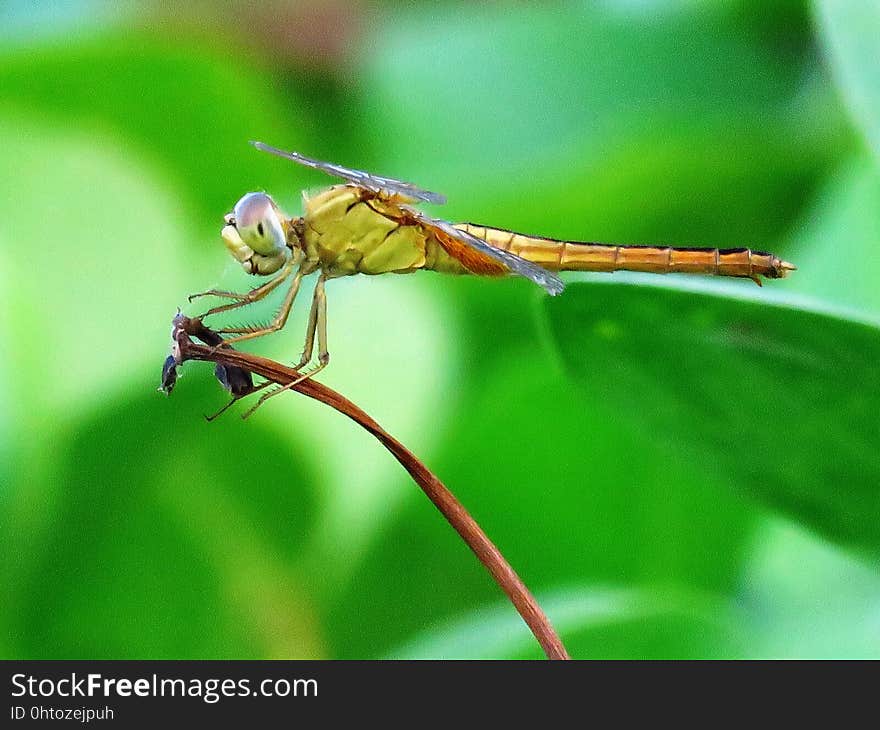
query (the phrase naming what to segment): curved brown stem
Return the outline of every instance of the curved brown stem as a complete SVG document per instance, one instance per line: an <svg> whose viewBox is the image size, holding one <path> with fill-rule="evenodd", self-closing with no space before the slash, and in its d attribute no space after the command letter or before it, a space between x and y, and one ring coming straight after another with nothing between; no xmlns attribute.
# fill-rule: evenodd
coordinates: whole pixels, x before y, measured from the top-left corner
<svg viewBox="0 0 880 730"><path fill-rule="evenodd" d="M397 459L471 549L509 598L542 647L548 659L570 659L569 655L546 615L522 581L490 539L454 495L417 457L360 408L338 393L311 378L297 383L291 389L328 405L351 419L377 438ZM249 371L280 385L288 385L299 377L298 371L271 360L225 347L217 347L218 335L204 326L201 321L178 315L174 321L175 356L179 364L187 360L209 361ZM200 345L190 340L191 335L213 346Z"/></svg>

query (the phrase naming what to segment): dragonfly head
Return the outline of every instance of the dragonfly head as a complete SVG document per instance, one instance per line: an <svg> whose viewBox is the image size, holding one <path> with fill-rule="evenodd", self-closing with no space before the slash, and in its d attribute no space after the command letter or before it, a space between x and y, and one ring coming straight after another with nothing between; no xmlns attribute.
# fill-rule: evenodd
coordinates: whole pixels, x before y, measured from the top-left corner
<svg viewBox="0 0 880 730"><path fill-rule="evenodd" d="M258 275L267 275L278 271L288 258L289 252L287 246L286 219L270 196L264 193L246 193L235 206L232 213L226 216L225 225L221 234L227 247L234 258L239 261L246 272Z"/></svg>

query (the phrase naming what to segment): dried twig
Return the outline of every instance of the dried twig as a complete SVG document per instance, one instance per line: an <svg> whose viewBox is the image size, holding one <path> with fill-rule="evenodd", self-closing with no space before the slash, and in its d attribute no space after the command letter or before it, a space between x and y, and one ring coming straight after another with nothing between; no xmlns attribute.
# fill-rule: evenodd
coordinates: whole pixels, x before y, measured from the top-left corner
<svg viewBox="0 0 880 730"><path fill-rule="evenodd" d="M308 379L293 386L293 390L326 404L352 419L379 440L397 459L471 549L509 598L540 644L549 659L566 659L570 658L549 620L532 595L497 548L456 498L443 484L417 457L362 410L343 396L313 379ZM187 360L213 361L218 365L217 375L234 397L246 395L253 388L250 372L280 385L287 385L298 377L297 371L271 360L217 345L222 342L221 338L198 320L178 314L174 320L174 349L163 370L163 387L170 392L176 378L176 366ZM199 345L190 338L195 337L210 345Z"/></svg>

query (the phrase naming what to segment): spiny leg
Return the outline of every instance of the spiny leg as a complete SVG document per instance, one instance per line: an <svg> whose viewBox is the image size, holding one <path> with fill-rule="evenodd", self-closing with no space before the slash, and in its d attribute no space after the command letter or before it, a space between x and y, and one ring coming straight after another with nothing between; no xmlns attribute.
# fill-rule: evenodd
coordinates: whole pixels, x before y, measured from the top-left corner
<svg viewBox="0 0 880 730"><path fill-rule="evenodd" d="M307 332L306 342L301 363L296 369L300 369L310 361L314 343L315 335L317 331L318 347L318 364L313 368L301 374L289 384L278 387L262 395L252 407L242 414L242 418L246 418L251 415L269 398L294 387L305 380L311 378L326 367L330 358L327 345L327 324L325 283L327 276L322 273L316 284L312 304Z"/></svg>
<svg viewBox="0 0 880 730"><path fill-rule="evenodd" d="M283 267L278 275L266 283L243 294L213 289L188 296L189 303L197 298L205 296L214 296L237 300L232 303L211 308L201 315L200 320L208 316L240 307L262 300L288 277L296 264L296 258L291 258L289 262Z"/></svg>
<svg viewBox="0 0 880 730"><path fill-rule="evenodd" d="M271 384L271 381L267 381L255 387L247 393L239 395L235 395L221 408L216 412L209 416L205 416L206 422L212 422L229 409L233 405L240 400L252 394L262 390Z"/></svg>
<svg viewBox="0 0 880 730"><path fill-rule="evenodd" d="M218 329L214 331L221 334L233 334L237 336L224 339L223 346L255 338L278 331L285 325L297 294L304 274L304 270L302 266L294 275L287 294L278 312L271 322L264 327L255 328L250 326L246 327Z"/></svg>

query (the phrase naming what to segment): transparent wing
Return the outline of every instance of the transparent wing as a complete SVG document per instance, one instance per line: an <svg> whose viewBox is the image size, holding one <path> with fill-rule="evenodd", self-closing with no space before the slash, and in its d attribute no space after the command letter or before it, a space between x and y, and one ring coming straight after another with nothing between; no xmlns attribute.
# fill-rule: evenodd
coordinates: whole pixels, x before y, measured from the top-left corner
<svg viewBox="0 0 880 730"><path fill-rule="evenodd" d="M465 245L483 255L501 264L511 272L531 280L543 288L552 296L560 294L564 288L564 283L557 275L530 261L507 251L497 248L469 233L455 227L450 223L441 219L436 219L426 215L418 210L405 206L408 213L412 214L422 224L438 230L447 237Z"/></svg>
<svg viewBox="0 0 880 730"><path fill-rule="evenodd" d="M401 196L409 202L415 202L419 201L436 204L443 204L447 201L444 195L423 190L413 184L379 176L310 158L293 151L287 152L257 141L250 142L258 149L318 170L347 181L383 197Z"/></svg>

